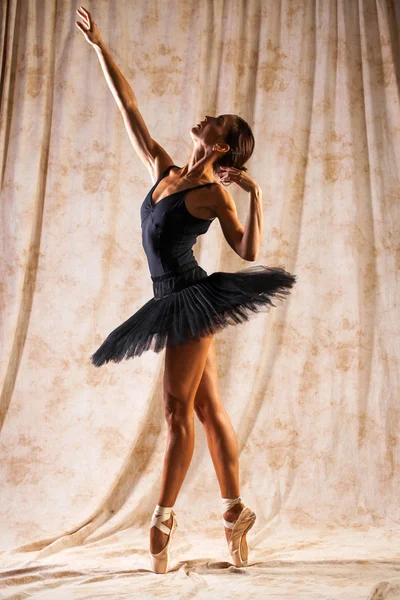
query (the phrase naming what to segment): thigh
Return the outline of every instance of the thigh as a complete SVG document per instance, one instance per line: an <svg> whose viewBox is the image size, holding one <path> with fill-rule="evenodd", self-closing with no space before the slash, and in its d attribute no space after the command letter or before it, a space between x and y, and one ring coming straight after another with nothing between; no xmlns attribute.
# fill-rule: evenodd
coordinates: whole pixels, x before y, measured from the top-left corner
<svg viewBox="0 0 400 600"><path fill-rule="evenodd" d="M189 407L193 408L196 391L199 385L205 366L210 345L212 341L213 334L196 340L191 340L184 344L173 347L167 347L165 355L164 386L164 398L167 403L180 403Z"/></svg>
<svg viewBox="0 0 400 600"><path fill-rule="evenodd" d="M219 389L217 365L215 346L213 340L210 345L204 370L198 387L196 392L195 403L194 407L198 416L200 419L208 413L215 414L220 410L224 409Z"/></svg>

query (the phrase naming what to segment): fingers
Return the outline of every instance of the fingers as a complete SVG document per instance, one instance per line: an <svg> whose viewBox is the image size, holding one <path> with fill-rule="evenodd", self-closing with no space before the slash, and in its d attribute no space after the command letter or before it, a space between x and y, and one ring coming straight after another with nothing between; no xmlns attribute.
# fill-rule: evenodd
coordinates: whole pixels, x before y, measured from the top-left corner
<svg viewBox="0 0 400 600"><path fill-rule="evenodd" d="M91 25L91 19L90 14L87 10L82 7L81 7L76 10L76 11L78 14L82 19L87 28L90 29Z"/></svg>
<svg viewBox="0 0 400 600"><path fill-rule="evenodd" d="M222 169L226 171L226 172L239 173L241 172L241 170L233 167L221 166L220 169Z"/></svg>
<svg viewBox="0 0 400 600"><path fill-rule="evenodd" d="M240 170L233 167L229 167L221 166L222 173L227 175L230 176L237 175L241 172Z"/></svg>
<svg viewBox="0 0 400 600"><path fill-rule="evenodd" d="M86 8L81 5L78 10L80 10L90 21L91 16L89 11Z"/></svg>
<svg viewBox="0 0 400 600"><path fill-rule="evenodd" d="M76 24L79 29L84 33L86 34L87 33L87 29L85 27L81 22L77 21L76 20Z"/></svg>
<svg viewBox="0 0 400 600"><path fill-rule="evenodd" d="M228 167L222 166L220 167L221 171L219 174L220 179L223 181L238 181L241 177L242 171L233 167Z"/></svg>
<svg viewBox="0 0 400 600"><path fill-rule="evenodd" d="M225 167L221 166L221 171L218 173L220 182L229 184L234 183L240 187L245 190L247 189L245 185L246 179L242 177L243 175L243 171L239 169L232 167Z"/></svg>

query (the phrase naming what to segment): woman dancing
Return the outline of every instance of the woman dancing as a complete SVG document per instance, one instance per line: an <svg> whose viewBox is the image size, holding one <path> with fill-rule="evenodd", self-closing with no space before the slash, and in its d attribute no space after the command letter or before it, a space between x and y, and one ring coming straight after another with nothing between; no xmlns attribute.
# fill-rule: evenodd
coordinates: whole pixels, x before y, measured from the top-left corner
<svg viewBox="0 0 400 600"><path fill-rule="evenodd" d="M240 257L249 261L256 261L262 235L263 221L261 188L248 175L244 165L253 153L254 137L247 122L235 114L208 116L189 131L194 144L191 156L183 167L177 166L165 150L153 140L138 109L135 94L113 60L89 11L82 6L76 11L82 20L75 23L95 49L107 82L122 114L130 140L154 182L140 208L143 247L147 257L155 295L126 321L110 333L90 359L98 367L109 361L117 362L140 355L150 349L157 353L166 348L163 387L168 436L159 499L151 521L149 554L153 572L164 573L168 571L171 539L177 524L173 508L193 455L194 445L194 412L204 426L209 449L221 491L225 532L229 551L236 566L248 565L248 548L245 536L256 520L255 512L244 505L240 498L237 438L221 399L218 387L216 357L212 336L227 326L247 322L250 314L273 305L273 298L284 299L297 278L280 267L253 266L233 273L215 272L208 275L195 260L192 250L198 236L206 233L214 219L218 219L227 242ZM245 228L238 219L234 200L222 184L234 182L250 195L249 211Z"/></svg>

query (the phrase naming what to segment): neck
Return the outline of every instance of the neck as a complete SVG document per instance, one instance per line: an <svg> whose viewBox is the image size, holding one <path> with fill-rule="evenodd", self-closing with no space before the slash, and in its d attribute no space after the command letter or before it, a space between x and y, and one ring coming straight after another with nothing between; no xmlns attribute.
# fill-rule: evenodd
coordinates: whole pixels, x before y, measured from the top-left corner
<svg viewBox="0 0 400 600"><path fill-rule="evenodd" d="M213 170L214 157L210 154L208 155L204 153L204 149L195 147L190 158L181 171L180 178L198 181L200 179L205 182L212 182L216 181Z"/></svg>

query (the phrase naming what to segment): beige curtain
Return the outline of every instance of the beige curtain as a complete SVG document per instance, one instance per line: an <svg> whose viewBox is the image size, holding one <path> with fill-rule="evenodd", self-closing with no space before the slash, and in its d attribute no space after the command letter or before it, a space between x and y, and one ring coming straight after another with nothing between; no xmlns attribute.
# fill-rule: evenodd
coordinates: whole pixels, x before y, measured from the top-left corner
<svg viewBox="0 0 400 600"><path fill-rule="evenodd" d="M263 189L264 233L257 264L285 267L298 278L290 297L271 311L254 315L248 323L228 328L215 337L220 391L239 438L242 500L259 516L249 536L250 568L233 568L225 542L220 494L201 423L197 421L195 455L175 507L179 526L173 541L171 573L157 578L150 570L147 555L151 514L157 502L166 437L162 399L163 354L148 352L135 359L95 368L88 359L107 334L152 298L151 280L141 241L139 206L153 182L133 149L95 53L75 25L77 4L65 1L8 0L1 7L1 279L0 598L66 599L151 597L344 599L399 598L400 478L399 332L400 8L398 0L201 0L97 1L83 5L90 10L116 62L132 86L151 135L183 166L191 154L190 128L207 114L237 113L250 123L257 141L248 172ZM229 248L217 220L195 246L196 259L206 271L232 271L249 266ZM248 195L230 186L243 225L248 211Z"/></svg>

